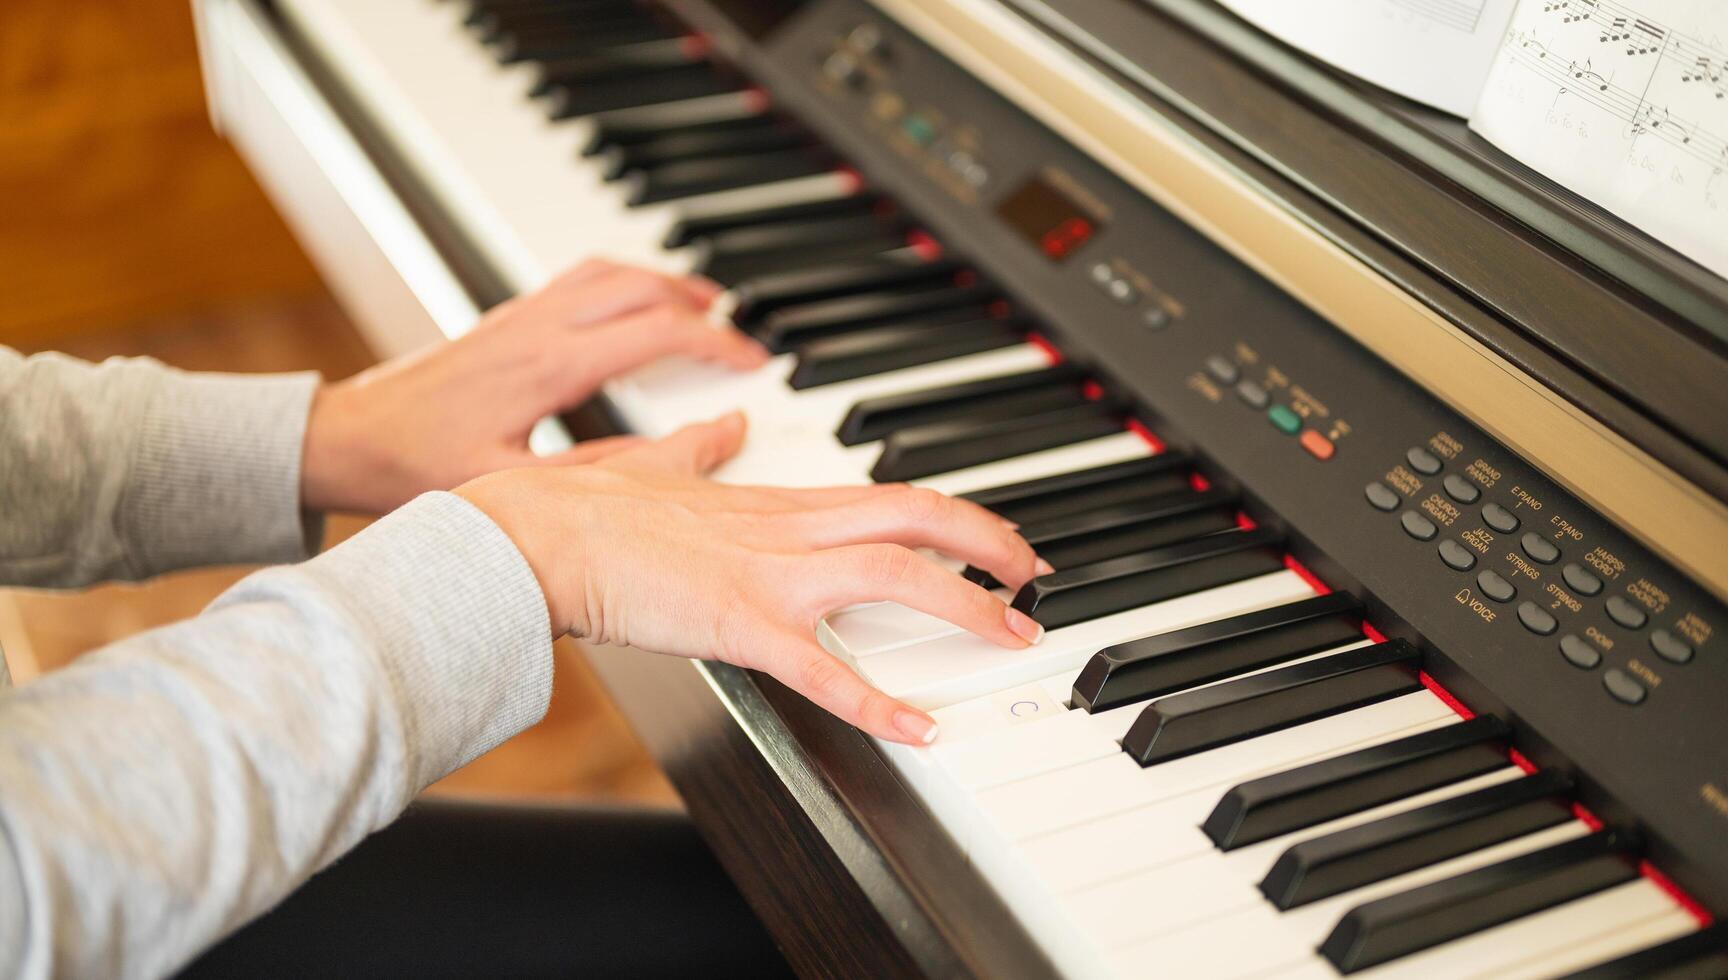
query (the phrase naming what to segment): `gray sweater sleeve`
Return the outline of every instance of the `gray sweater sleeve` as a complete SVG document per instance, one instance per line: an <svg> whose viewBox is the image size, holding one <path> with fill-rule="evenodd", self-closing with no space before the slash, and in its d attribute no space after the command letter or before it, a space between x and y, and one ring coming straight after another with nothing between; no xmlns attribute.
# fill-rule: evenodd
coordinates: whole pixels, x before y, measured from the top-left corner
<svg viewBox="0 0 1728 980"><path fill-rule="evenodd" d="M319 378L315 375L237 375L183 373L146 359L113 359L97 365L50 353L25 358L0 346L0 584L71 588L110 578L140 579L190 565L291 562L306 557L321 535L318 520L302 515L299 499L301 453L309 407Z"/></svg>
<svg viewBox="0 0 1728 980"><path fill-rule="evenodd" d="M175 970L201 949L267 909L370 832L391 821L423 787L543 716L551 685L550 623L536 579L513 543L479 511L452 493L432 493L411 503L325 555L300 565L265 569L240 582L197 618L131 638L0 697L0 977L156 977Z"/></svg>

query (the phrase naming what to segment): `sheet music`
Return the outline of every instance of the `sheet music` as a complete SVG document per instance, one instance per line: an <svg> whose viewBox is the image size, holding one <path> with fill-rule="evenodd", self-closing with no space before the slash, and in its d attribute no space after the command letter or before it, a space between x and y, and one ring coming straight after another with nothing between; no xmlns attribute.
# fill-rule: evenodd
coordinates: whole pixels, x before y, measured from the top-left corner
<svg viewBox="0 0 1728 980"><path fill-rule="evenodd" d="M1723 0L1523 0L1507 27L1505 40L1492 66L1470 126L1521 161L1621 217L1715 272L1728 277L1728 3Z"/></svg>
<svg viewBox="0 0 1728 980"><path fill-rule="evenodd" d="M1298 49L1399 94L1466 117L1475 109L1482 84L1511 15L1515 0L1219 0L1236 14Z"/></svg>

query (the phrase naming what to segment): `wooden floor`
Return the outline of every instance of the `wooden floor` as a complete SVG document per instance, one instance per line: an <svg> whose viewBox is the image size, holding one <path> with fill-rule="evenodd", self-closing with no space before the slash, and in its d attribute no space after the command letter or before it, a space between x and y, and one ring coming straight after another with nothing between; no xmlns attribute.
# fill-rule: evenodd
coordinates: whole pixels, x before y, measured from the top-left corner
<svg viewBox="0 0 1728 980"><path fill-rule="evenodd" d="M556 646L557 672L552 706L544 722L436 785L434 792L475 796L595 800L675 806L677 798L604 693L570 640ZM371 364L371 354L331 300L317 297L163 320L106 332L84 332L58 343L59 350L92 360L114 355L148 355L188 369L243 371L320 370L329 378L343 377ZM137 586L105 586L70 595L0 589L0 643L18 681L64 666L84 653L144 629L193 615L248 570L230 568L179 573ZM364 527L361 519L337 517L330 522L328 545Z"/></svg>

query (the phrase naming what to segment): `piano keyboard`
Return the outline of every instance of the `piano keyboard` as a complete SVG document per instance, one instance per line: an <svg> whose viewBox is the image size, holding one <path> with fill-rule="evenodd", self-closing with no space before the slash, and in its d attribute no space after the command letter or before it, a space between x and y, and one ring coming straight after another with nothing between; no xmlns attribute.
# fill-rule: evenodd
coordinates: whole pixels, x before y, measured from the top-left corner
<svg viewBox="0 0 1728 980"><path fill-rule="evenodd" d="M830 148L712 56L704 40L627 0L478 0L474 2L288 0L285 11L355 83L352 87L517 290L531 289L589 253L712 276L730 288L736 321L777 355L749 375L669 361L612 385L608 395L632 428L654 436L740 406L752 423L747 447L718 478L798 487L903 480L971 498L1013 520L1057 570L1004 597L1049 628L1041 644L1012 653L891 602L841 609L820 627L821 642L884 691L932 711L942 736L927 750L884 744L883 751L1065 974L1093 977L1642 976L1662 967L1720 967L1728 941L1642 862L1639 841L1576 806L1566 777L1524 764L1501 722L1470 716L1426 676L1419 647L1375 633L1356 598L1328 590L1287 554L1280 533L1247 519L1233 493L1216 488L1135 419L1103 379L1068 365L1032 316L920 228L916 216L861 181Z"/></svg>

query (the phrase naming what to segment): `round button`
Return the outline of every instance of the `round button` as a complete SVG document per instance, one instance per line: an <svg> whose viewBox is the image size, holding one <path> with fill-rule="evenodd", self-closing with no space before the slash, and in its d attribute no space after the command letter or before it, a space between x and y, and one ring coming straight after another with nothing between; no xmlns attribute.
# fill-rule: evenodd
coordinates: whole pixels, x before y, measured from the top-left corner
<svg viewBox="0 0 1728 980"><path fill-rule="evenodd" d="M1609 598L1605 604L1606 611L1610 619L1621 626L1630 629L1640 629L1648 622L1648 616L1644 611L1623 597L1617 595Z"/></svg>
<svg viewBox="0 0 1728 980"><path fill-rule="evenodd" d="M1563 656L1569 663L1581 669L1589 670L1599 666L1602 660L1602 655L1598 650L1576 635L1568 634L1562 638L1559 645Z"/></svg>
<svg viewBox="0 0 1728 980"><path fill-rule="evenodd" d="M1650 645L1657 654L1668 661L1678 664L1688 663L1694 657L1694 650L1692 646L1675 636L1668 629L1657 629L1651 634Z"/></svg>
<svg viewBox="0 0 1728 980"><path fill-rule="evenodd" d="M1501 533L1510 533L1517 530L1520 525L1519 518L1501 505L1494 503L1489 503L1482 508L1482 516L1485 524L1492 529Z"/></svg>
<svg viewBox="0 0 1728 980"><path fill-rule="evenodd" d="M1442 468L1442 463L1435 455L1420 447L1411 447L1406 454L1406 459L1410 466L1418 472L1427 475L1433 475L1439 473Z"/></svg>
<svg viewBox="0 0 1728 980"><path fill-rule="evenodd" d="M1452 539L1445 539L1440 542L1437 549L1442 561L1447 565L1455 570L1462 571L1469 571L1476 563L1476 558L1473 553Z"/></svg>
<svg viewBox="0 0 1728 980"><path fill-rule="evenodd" d="M1517 611L1518 618L1525 627L1534 633L1545 636L1554 633L1557 628L1557 623L1554 617L1548 612L1529 600L1520 605Z"/></svg>
<svg viewBox="0 0 1728 980"><path fill-rule="evenodd" d="M1637 705L1646 699L1647 691L1643 684L1619 668L1613 668L1603 674L1603 684L1610 695L1620 702L1630 705Z"/></svg>
<svg viewBox="0 0 1728 980"><path fill-rule="evenodd" d="M1393 511L1400 505L1402 501L1399 495L1378 481L1367 484L1364 490L1365 497L1372 506L1379 510L1387 512Z"/></svg>
<svg viewBox="0 0 1728 980"><path fill-rule="evenodd" d="M1601 579L1576 563L1570 563L1562 570L1562 577L1569 588L1583 596L1594 596L1602 590L1603 584Z"/></svg>
<svg viewBox="0 0 1728 980"><path fill-rule="evenodd" d="M1236 383L1239 378L1239 371L1235 364L1228 359L1220 355L1214 355L1207 358L1206 363L1207 371L1219 382L1227 385Z"/></svg>
<svg viewBox="0 0 1728 980"><path fill-rule="evenodd" d="M1400 521L1407 534L1418 540L1425 541L1433 539L1437 534L1437 527L1426 518L1412 511L1405 511L1401 516Z"/></svg>
<svg viewBox="0 0 1728 980"><path fill-rule="evenodd" d="M1521 545L1526 554L1537 561L1546 564L1551 564L1558 560L1560 553L1558 548L1551 542L1539 536L1533 532L1528 532L1521 539Z"/></svg>
<svg viewBox="0 0 1728 980"><path fill-rule="evenodd" d="M1473 504L1480 496L1480 491L1477 486L1458 474L1448 474L1441 483L1448 495L1461 504Z"/></svg>
<svg viewBox="0 0 1728 980"><path fill-rule="evenodd" d="M1239 398L1247 405L1256 409L1264 409L1269 403L1269 394L1262 386L1252 381L1244 380L1237 385L1235 390ZM1380 508L1389 511L1397 506L1398 498L1394 494L1392 506Z"/></svg>
<svg viewBox="0 0 1728 980"><path fill-rule="evenodd" d="M1495 601L1503 603L1511 601L1516 595L1516 588L1499 574L1491 570L1486 570L1478 575L1477 580L1478 587L1482 593Z"/></svg>

